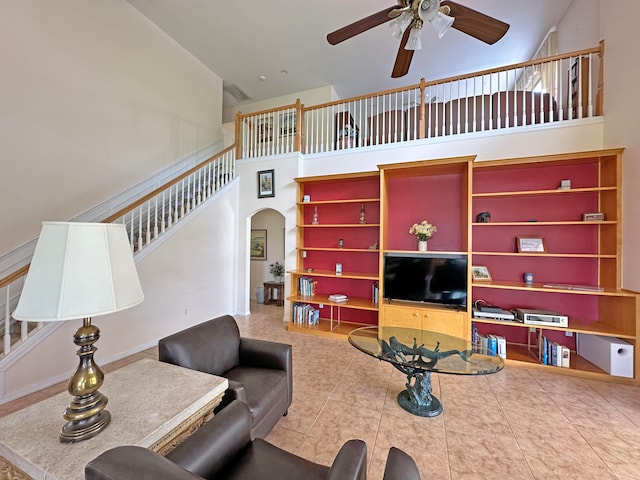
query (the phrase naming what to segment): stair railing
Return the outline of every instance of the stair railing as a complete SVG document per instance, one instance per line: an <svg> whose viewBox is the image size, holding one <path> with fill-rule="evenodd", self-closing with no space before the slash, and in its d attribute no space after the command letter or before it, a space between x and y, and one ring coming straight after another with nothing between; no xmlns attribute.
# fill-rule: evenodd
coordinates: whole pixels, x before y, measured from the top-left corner
<svg viewBox="0 0 640 480"><path fill-rule="evenodd" d="M165 232L174 227L191 212L234 179L236 175L235 160L236 147L231 146L188 170L129 205L104 219L101 223L120 223L126 226L132 250L137 257ZM27 265L0 280L0 293L4 288L4 299L0 298L0 305L4 304L4 310L0 315L0 332L2 336L2 348L0 359L5 357L18 345L44 326L43 322L34 322L18 321L12 318L11 314L16 307L29 266Z"/></svg>

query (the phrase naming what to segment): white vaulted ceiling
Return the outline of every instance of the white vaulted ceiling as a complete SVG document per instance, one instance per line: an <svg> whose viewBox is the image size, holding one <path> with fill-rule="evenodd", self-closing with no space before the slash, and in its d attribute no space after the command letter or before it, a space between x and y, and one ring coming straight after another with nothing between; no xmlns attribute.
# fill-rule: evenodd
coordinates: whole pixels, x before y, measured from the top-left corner
<svg viewBox="0 0 640 480"><path fill-rule="evenodd" d="M415 52L410 70L406 76L392 80L390 75L400 41L392 37L389 26L385 23L335 46L329 45L326 34L394 4L394 0L272 0L259 2L254 0L224 2L217 0L127 0L132 5L224 80L225 87L234 85L248 95L250 103L332 84L339 97L344 98L418 83L421 78L432 80L518 62L530 59L551 28L561 20L572 1L583 0L456 0L461 4L511 24L508 33L494 45L488 45L451 28L440 40L426 24L422 34L423 49ZM223 100L225 109L242 104L226 92Z"/></svg>

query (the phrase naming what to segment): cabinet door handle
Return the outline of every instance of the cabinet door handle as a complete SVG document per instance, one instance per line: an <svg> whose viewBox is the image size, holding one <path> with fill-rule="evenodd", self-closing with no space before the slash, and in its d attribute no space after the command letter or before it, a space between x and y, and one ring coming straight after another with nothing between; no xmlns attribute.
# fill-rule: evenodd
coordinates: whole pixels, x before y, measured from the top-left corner
<svg viewBox="0 0 640 480"><path fill-rule="evenodd" d="M414 317L418 317L419 316L418 313L413 313L412 316Z"/></svg>

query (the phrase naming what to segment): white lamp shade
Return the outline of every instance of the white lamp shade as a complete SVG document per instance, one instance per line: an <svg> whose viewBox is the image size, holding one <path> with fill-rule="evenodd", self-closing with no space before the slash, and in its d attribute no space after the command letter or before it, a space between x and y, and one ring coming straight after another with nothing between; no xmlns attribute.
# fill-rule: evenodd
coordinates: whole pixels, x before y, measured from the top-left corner
<svg viewBox="0 0 640 480"><path fill-rule="evenodd" d="M422 49L421 38L421 28L413 27L410 32L405 48L407 50L418 50Z"/></svg>
<svg viewBox="0 0 640 480"><path fill-rule="evenodd" d="M441 38L449 29L456 19L441 12L439 10L436 15L430 20L430 24L431 24L438 37Z"/></svg>
<svg viewBox="0 0 640 480"><path fill-rule="evenodd" d="M144 298L124 224L65 222L44 222L18 304L13 316L16 320L43 321L61 321L103 315L119 311L141 303Z"/></svg>
<svg viewBox="0 0 640 480"><path fill-rule="evenodd" d="M413 16L408 12L403 12L401 15L391 21L389 25L391 29L393 37L397 38L401 38L405 31L413 20Z"/></svg>

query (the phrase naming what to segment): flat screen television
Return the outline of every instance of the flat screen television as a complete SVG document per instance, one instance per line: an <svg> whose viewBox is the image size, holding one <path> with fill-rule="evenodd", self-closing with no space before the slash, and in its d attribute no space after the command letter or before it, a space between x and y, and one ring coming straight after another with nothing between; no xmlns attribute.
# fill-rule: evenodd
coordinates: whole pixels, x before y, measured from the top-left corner
<svg viewBox="0 0 640 480"><path fill-rule="evenodd" d="M440 254L431 252L423 253L385 253L384 258L384 284L383 298L389 301L396 300L404 300L437 304L453 307L466 309L467 303L467 276L468 260L466 255L450 254Z"/></svg>

